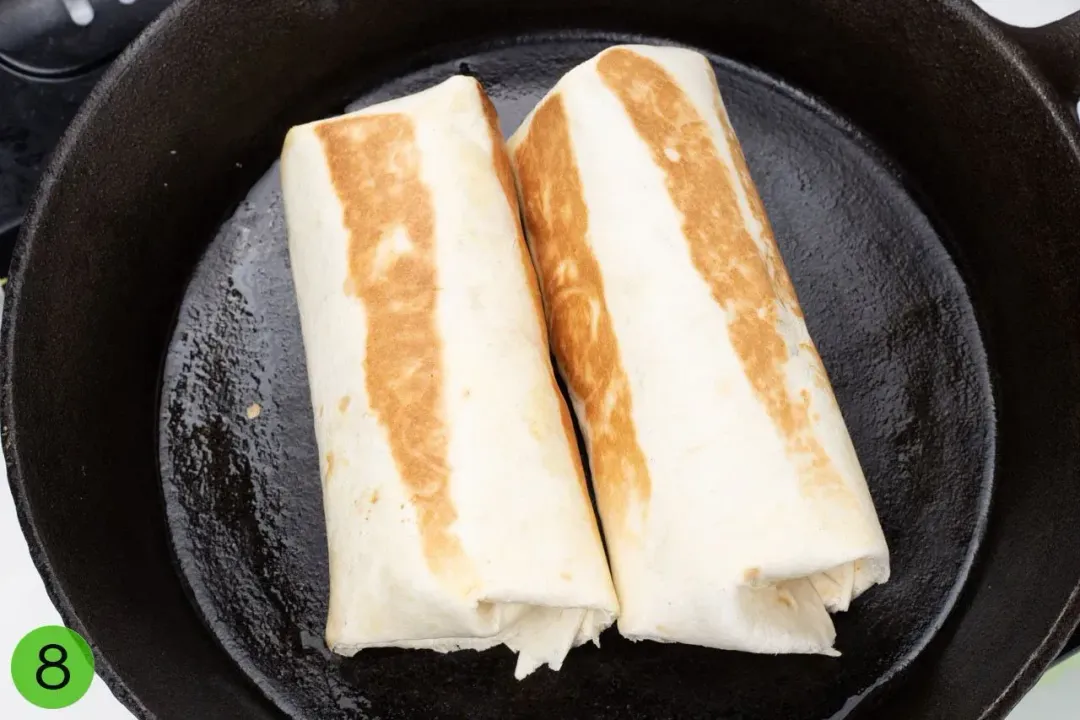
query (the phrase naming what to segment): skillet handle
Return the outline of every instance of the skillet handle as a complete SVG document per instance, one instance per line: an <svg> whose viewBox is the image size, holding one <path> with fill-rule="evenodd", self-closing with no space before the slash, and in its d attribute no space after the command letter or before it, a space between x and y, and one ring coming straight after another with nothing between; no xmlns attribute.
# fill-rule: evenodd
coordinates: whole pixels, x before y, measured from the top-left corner
<svg viewBox="0 0 1080 720"><path fill-rule="evenodd" d="M1007 27L1006 32L1024 48L1052 85L1073 108L1080 97L1080 11L1053 23L1039 28L1027 28Z"/></svg>

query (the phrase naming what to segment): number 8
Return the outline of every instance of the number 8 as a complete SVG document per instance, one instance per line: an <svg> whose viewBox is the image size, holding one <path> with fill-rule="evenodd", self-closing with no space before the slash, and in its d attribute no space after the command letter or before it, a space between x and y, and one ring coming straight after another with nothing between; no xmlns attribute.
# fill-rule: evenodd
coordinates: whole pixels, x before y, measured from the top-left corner
<svg viewBox="0 0 1080 720"><path fill-rule="evenodd" d="M68 658L68 654L66 650L63 646L56 644L47 644L39 650L38 658L42 664L38 669L35 676L38 685L45 689L54 691L59 690L67 686L71 678L71 674L68 668L64 664ZM57 684L50 684L45 681L44 675L44 671L51 668L59 668L63 673L63 679ZM50 650L54 650L59 651L60 655L59 659L55 661L49 661L45 654Z"/></svg>

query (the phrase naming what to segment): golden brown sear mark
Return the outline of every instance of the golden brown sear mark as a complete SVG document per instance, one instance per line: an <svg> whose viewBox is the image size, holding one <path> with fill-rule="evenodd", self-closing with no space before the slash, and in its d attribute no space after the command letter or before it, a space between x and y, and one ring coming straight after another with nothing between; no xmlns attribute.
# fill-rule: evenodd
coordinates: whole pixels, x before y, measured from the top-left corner
<svg viewBox="0 0 1080 720"><path fill-rule="evenodd" d="M620 361L617 341L606 303L601 273L587 240L588 216L562 98L555 93L538 108L525 138L515 150L514 160L521 185L525 220L546 304L553 349L573 392L583 404L589 429L589 454L598 501L606 520L622 524L632 498L643 504L649 500L651 489L648 468L636 438L628 380Z"/></svg>
<svg viewBox="0 0 1080 720"><path fill-rule="evenodd" d="M349 234L346 290L364 303L368 323L365 361L366 387L371 407L386 431L392 455L415 508L424 554L432 571L447 578L459 574L465 554L451 527L457 516L449 492L448 435L443 416L441 341L436 324L437 269L435 263L434 207L429 189L421 178L421 159L411 118L402 114L378 114L331 121L317 126L335 190L342 205L344 225Z"/></svg>
<svg viewBox="0 0 1080 720"><path fill-rule="evenodd" d="M347 411L349 406L351 402L351 396L345 395L340 398L338 405L339 412L344 413Z"/></svg>
<svg viewBox="0 0 1080 720"><path fill-rule="evenodd" d="M714 105L717 115L723 128L741 186L750 208L751 213L762 229L762 244L759 248L764 257L777 299L788 311L800 318L802 313L795 291L786 268L781 258L772 229L756 186L753 181L741 147L722 103L720 92L711 65L707 59L703 58L707 72L713 81Z"/></svg>
<svg viewBox="0 0 1080 720"><path fill-rule="evenodd" d="M481 95L492 148L494 166L515 223L516 231L516 241L520 254L520 259L534 307L535 317L546 348L549 341L543 305L535 270L520 223L521 216L513 172L500 128L496 109L487 94L481 91ZM586 502L591 504L580 454L577 450L577 443L570 414L557 383L553 367L548 372L551 390L558 400L563 430L577 477Z"/></svg>
<svg viewBox="0 0 1080 720"><path fill-rule="evenodd" d="M648 146L655 163L663 170L669 195L684 219L682 226L695 267L708 284L715 301L729 312L729 336L749 381L786 444L787 451L800 466L804 489L815 492L844 490L842 481L816 436L809 415L808 394L796 399L788 390L784 369L789 350L777 327L779 306L789 306L793 313L798 306L755 189L747 171L736 139L722 112L720 116L737 165L734 179L719 155L708 126L691 101L664 68L651 59L622 47L603 54L596 67L603 82L617 96L638 133ZM766 248L758 248L742 217L733 181L740 182L763 229Z"/></svg>

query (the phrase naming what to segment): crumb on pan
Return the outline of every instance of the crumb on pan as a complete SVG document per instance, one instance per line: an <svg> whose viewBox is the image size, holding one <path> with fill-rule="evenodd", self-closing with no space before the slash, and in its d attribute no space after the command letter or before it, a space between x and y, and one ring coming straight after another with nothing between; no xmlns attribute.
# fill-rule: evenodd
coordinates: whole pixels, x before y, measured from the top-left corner
<svg viewBox="0 0 1080 720"><path fill-rule="evenodd" d="M262 409L259 403L253 403L246 409L246 415L248 419L256 419L261 413Z"/></svg>

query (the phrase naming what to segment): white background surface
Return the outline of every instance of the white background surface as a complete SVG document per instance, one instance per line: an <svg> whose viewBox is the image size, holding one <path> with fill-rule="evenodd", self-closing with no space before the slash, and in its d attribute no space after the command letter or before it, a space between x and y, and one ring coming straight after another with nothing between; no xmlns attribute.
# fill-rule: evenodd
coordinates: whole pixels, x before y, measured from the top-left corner
<svg viewBox="0 0 1080 720"><path fill-rule="evenodd" d="M57 711L40 710L28 704L15 692L8 673L11 652L24 634L41 625L60 624L59 616L50 603L26 549L26 544L18 525L6 480L6 469L0 462L0 658L3 668L0 678L0 717L4 720L129 720L133 717L116 701L100 679L96 679L84 699L70 708ZM1051 671L1011 716L1009 720L1067 720L1080 716L1080 655ZM1026 27L1037 26L1056 20L1080 8L1080 0L976 0L983 8L1003 21Z"/></svg>

